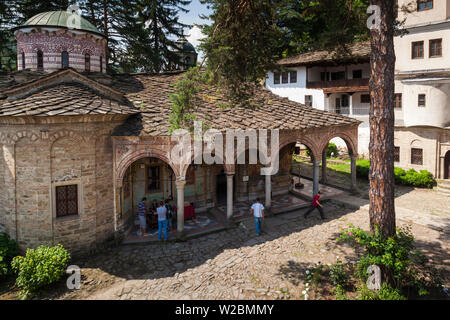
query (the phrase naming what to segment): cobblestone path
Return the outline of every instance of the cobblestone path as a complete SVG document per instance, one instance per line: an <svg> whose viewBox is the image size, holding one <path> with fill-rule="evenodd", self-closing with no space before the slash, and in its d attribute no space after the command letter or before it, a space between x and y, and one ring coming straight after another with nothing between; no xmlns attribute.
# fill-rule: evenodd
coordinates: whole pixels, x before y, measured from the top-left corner
<svg viewBox="0 0 450 320"><path fill-rule="evenodd" d="M342 244L337 244L335 240L341 228L345 228L350 222L367 230L369 223L368 212L365 208L359 209L339 201L328 201L325 205L327 220L320 220L317 213L313 213L306 221L302 215L305 209L266 218L263 235L256 238L252 219L242 222L236 228L180 243L170 243L147 245L121 246L85 261L80 261L83 280L81 289L66 294L61 299L288 299L301 299L305 270L316 263L331 264L337 260L352 261L356 258L352 248ZM429 221L413 223L417 219L400 215L396 218L398 225L411 224L417 246L425 252L444 273L446 286L449 286L450 263L449 248L449 233L442 229L430 227ZM417 214L410 210L411 215Z"/></svg>

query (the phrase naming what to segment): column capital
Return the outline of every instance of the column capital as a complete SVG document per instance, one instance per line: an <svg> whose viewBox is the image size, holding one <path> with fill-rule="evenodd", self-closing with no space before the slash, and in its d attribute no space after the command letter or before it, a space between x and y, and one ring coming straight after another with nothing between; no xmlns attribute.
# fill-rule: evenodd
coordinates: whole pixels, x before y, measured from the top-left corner
<svg viewBox="0 0 450 320"><path fill-rule="evenodd" d="M235 175L235 172L226 172L226 176L229 177L231 177Z"/></svg>
<svg viewBox="0 0 450 320"><path fill-rule="evenodd" d="M179 188L184 188L185 184L186 184L186 180L184 179L178 179L174 182L176 183L176 187Z"/></svg>

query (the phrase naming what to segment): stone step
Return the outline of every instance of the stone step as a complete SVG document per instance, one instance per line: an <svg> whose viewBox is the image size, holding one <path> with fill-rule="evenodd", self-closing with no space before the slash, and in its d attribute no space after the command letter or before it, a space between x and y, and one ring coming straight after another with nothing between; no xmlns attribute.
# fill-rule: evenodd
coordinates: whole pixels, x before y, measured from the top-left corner
<svg viewBox="0 0 450 320"><path fill-rule="evenodd" d="M436 181L438 186L450 187L450 179L437 179Z"/></svg>
<svg viewBox="0 0 450 320"><path fill-rule="evenodd" d="M439 193L443 195L450 196L450 189L446 188L443 188L439 186L434 189Z"/></svg>

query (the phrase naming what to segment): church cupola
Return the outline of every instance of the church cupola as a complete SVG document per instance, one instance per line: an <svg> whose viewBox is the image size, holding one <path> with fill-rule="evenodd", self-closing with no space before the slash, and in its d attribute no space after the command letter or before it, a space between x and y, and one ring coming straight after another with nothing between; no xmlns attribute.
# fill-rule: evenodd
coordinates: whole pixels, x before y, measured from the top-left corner
<svg viewBox="0 0 450 320"><path fill-rule="evenodd" d="M17 44L18 71L27 69L51 72L69 67L81 72L106 72L106 60L105 56L106 38L97 28L88 21L77 14L66 11L53 11L41 13L31 18L22 25L13 29Z"/></svg>

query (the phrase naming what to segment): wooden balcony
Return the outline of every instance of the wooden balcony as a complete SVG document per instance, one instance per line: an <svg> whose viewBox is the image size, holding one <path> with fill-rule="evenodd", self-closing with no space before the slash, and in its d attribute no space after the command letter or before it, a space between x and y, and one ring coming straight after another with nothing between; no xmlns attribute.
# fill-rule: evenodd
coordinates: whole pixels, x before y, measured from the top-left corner
<svg viewBox="0 0 450 320"><path fill-rule="evenodd" d="M306 87L309 89L331 89L329 91L333 91L333 88L344 88L353 89L353 91L368 91L369 79L367 78L363 78L361 79L338 80L330 81L307 81Z"/></svg>

